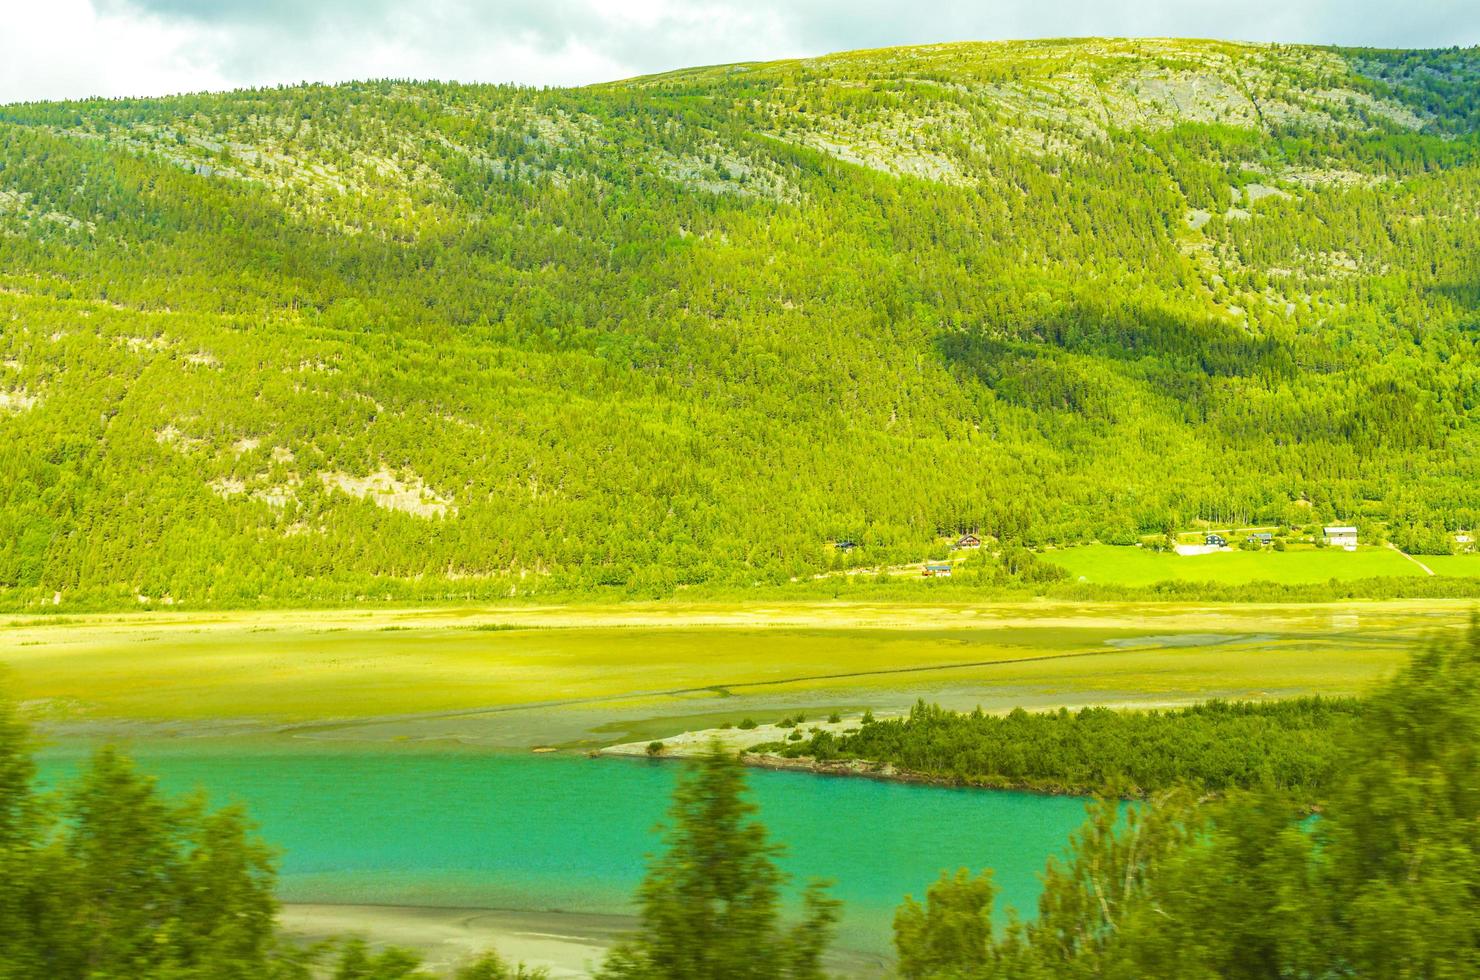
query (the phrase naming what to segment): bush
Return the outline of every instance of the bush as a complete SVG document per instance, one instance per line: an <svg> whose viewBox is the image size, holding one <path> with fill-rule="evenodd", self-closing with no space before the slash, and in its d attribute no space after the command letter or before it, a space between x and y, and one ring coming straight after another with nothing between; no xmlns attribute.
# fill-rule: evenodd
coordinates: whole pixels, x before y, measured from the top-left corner
<svg viewBox="0 0 1480 980"><path fill-rule="evenodd" d="M661 741L652 741L647 745L646 750L647 755L652 756L656 756L660 754L665 750L665 744Z"/></svg>
<svg viewBox="0 0 1480 980"><path fill-rule="evenodd" d="M742 730L752 730L758 727L757 722L751 718L747 717L740 722L739 722L737 727Z"/></svg>
<svg viewBox="0 0 1480 980"><path fill-rule="evenodd" d="M786 739L789 741L801 741L804 737L802 732L798 729L793 729Z"/></svg>
<svg viewBox="0 0 1480 980"><path fill-rule="evenodd" d="M842 719L841 713L833 712L828 717L827 721L831 724L841 723Z"/></svg>

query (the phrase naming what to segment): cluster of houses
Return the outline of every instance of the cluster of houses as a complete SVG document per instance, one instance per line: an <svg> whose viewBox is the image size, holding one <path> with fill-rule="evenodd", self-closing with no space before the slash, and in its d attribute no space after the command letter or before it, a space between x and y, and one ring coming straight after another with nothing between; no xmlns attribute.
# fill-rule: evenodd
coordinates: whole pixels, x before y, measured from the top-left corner
<svg viewBox="0 0 1480 980"><path fill-rule="evenodd" d="M1348 551L1356 551L1358 544L1358 530L1355 526L1333 525L1322 527L1322 540L1328 546L1341 548ZM1204 537L1202 545L1179 544L1176 549L1179 554L1204 554L1229 547L1228 537L1217 532L1208 532ZM921 566L921 574L925 577L950 577L952 573L952 564L942 561L928 561ZM975 533L966 533L954 541L953 550L979 549L983 541ZM1246 535L1245 542L1263 547L1271 546L1274 542L1274 533L1266 531L1253 531ZM832 546L838 551L848 553L860 547L859 543L850 539L840 539L832 542Z"/></svg>
<svg viewBox="0 0 1480 980"><path fill-rule="evenodd" d="M921 573L925 577L952 577L952 566L949 562L931 561L923 564ZM953 550L976 549L982 548L982 541L979 536L973 533L968 533L958 537L953 546ZM847 554L861 546L856 541L849 539L839 539L832 542L833 549Z"/></svg>
<svg viewBox="0 0 1480 980"><path fill-rule="evenodd" d="M1322 530L1323 541L1329 546L1342 548L1348 551L1355 551L1358 544L1358 529L1353 526L1325 526ZM1211 548L1228 548L1228 541L1222 534L1211 532L1204 537L1204 545ZM1270 532L1252 532L1246 538L1247 542L1265 546L1272 544L1274 535Z"/></svg>

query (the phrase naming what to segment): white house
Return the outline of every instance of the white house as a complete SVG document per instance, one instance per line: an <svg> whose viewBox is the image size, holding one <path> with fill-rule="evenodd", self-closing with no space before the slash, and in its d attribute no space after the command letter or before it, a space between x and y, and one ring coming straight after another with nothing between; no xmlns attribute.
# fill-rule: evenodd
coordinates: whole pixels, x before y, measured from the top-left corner
<svg viewBox="0 0 1480 980"><path fill-rule="evenodd" d="M1326 526L1324 530L1324 536L1328 545L1340 547L1349 551L1354 551L1358 545L1357 528L1352 526Z"/></svg>

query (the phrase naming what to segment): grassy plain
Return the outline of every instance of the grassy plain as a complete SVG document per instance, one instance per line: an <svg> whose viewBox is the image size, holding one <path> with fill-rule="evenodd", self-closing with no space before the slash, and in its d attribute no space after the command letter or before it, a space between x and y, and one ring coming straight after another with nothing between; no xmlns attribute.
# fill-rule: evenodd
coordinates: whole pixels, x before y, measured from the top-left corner
<svg viewBox="0 0 1480 980"><path fill-rule="evenodd" d="M1250 552L1236 550L1205 555L1185 556L1133 547L1089 545L1045 553L1044 559L1068 570L1071 576L1093 583L1145 586L1167 581L1212 582L1234 585L1262 581L1288 585L1324 583L1331 580L1350 581L1379 577L1425 576L1423 569L1391 548L1365 548L1352 552L1332 548ZM1421 560L1442 575L1480 575L1480 560L1465 566L1463 557L1441 567L1423 556Z"/></svg>
<svg viewBox="0 0 1480 980"><path fill-rule="evenodd" d="M1418 556L1419 560L1440 575L1463 577L1480 577L1480 553L1469 553L1460 555L1450 555Z"/></svg>
<svg viewBox="0 0 1480 980"><path fill-rule="evenodd" d="M919 696L955 707L1105 703L1178 703L1210 697L1356 692L1398 664L1422 635L1466 624L1472 603L1461 600L1415 600L1297 606L1042 602L892 606L840 603L749 605L652 603L594 607L254 613L139 613L52 620L19 616L0 627L0 660L10 668L7 686L33 718L56 731L167 722L187 731L233 726L370 738L459 738L517 745L594 741L594 731L670 733L685 728L800 708L902 709Z"/></svg>

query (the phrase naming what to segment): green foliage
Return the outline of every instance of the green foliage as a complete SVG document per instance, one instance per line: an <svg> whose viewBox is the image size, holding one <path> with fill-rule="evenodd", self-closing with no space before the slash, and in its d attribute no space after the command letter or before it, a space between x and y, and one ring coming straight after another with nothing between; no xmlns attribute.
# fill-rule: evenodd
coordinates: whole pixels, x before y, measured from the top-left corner
<svg viewBox="0 0 1480 980"><path fill-rule="evenodd" d="M802 743L776 747L781 754L820 760L855 759L889 763L903 770L974 785L1027 787L1062 792L1114 791L1139 795L1189 783L1211 791L1263 785L1278 786L1314 803L1331 786L1338 769L1339 742L1351 729L1361 706L1357 701L1314 697L1267 702L1211 701L1184 709L1143 711L1100 708L1031 713L1018 708L1005 716L953 712L918 702L906 718L877 721L847 735L821 733Z"/></svg>
<svg viewBox="0 0 1480 980"><path fill-rule="evenodd" d="M0 108L0 606L104 607L164 601L223 606L568 595L665 596L679 589L851 588L838 573L918 560L967 529L991 542L939 588L1039 592L1069 586L1032 549L1077 541L1130 542L1196 521L1391 519L1397 528L1480 525L1480 364L1475 51L1389 52L1092 39L1015 45L955 45L679 73L572 91L390 81Z"/></svg>
<svg viewBox="0 0 1480 980"><path fill-rule="evenodd" d="M957 942L911 902L901 909L895 930L902 963L921 964L914 977L1065 977L1168 976L1240 978L1295 977L1461 977L1480 970L1480 926L1472 912L1480 898L1480 637L1479 621L1463 640L1433 644L1365 703L1357 726L1343 738L1338 768L1319 819L1309 820L1295 798L1275 787L1236 791L1210 803L1181 788L1160 794L1144 806L1097 805L1064 861L1050 861L1036 918L1025 924L1014 920L985 946L974 939ZM962 877L940 884L942 912L978 909L989 917L990 901L975 900Z"/></svg>
<svg viewBox="0 0 1480 980"><path fill-rule="evenodd" d="M528 968L521 963L512 967L496 953L489 952L480 956L473 961L458 968L453 975L453 980L546 980L549 971L539 968Z"/></svg>
<svg viewBox="0 0 1480 980"><path fill-rule="evenodd" d="M1330 906L1328 928L1352 974L1366 976L1456 976L1480 972L1480 924L1472 913L1480 901L1480 623L1474 623L1466 640L1432 645L1373 698L1351 753L1352 758L1318 833Z"/></svg>
<svg viewBox="0 0 1480 980"><path fill-rule="evenodd" d="M37 797L30 784L31 766L7 706L0 711L0 772L6 777L0 823L0 974L17 980L137 976L180 978L243 978L293 974L298 959L278 949L274 935L273 867L268 849L251 835L251 825L239 807L207 813L197 799L175 804L159 795L153 782L113 749L99 750L80 779L55 801Z"/></svg>
<svg viewBox="0 0 1480 980"><path fill-rule="evenodd" d="M420 969L420 957L410 950L393 947L374 953L362 939L351 939L344 943L332 974L332 980L432 980L432 975Z"/></svg>
<svg viewBox="0 0 1480 980"><path fill-rule="evenodd" d="M271 851L254 836L252 823L238 805L208 812L198 797L175 802L160 795L153 780L112 747L97 751L76 783L50 795L38 794L28 732L16 719L13 705L0 695L0 977L10 980L107 980L136 977L163 980L429 980L417 954L396 947L373 953L362 939L304 947L281 940L276 933L275 871ZM490 951L458 969L455 980L546 980L547 971L510 965Z"/></svg>
<svg viewBox="0 0 1480 980"><path fill-rule="evenodd" d="M928 888L924 907L908 896L897 912L894 923L895 943L899 955L898 972L904 980L959 977L984 969L996 953L993 941L992 905L996 894L989 871L973 878L964 867L953 874L944 871L939 880Z"/></svg>
<svg viewBox="0 0 1480 980"><path fill-rule="evenodd" d="M774 864L781 847L768 841L764 826L755 817L755 806L744 797L744 766L717 746L700 758L675 790L671 819L665 834L666 852L654 858L639 892L641 932L612 949L599 975L607 980L822 980L821 958L830 940L839 908L820 883L813 883L803 892L804 918L788 930L779 928L777 905L786 877Z"/></svg>

